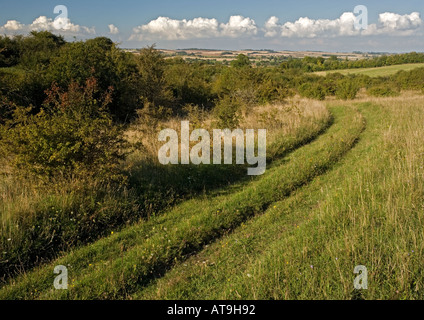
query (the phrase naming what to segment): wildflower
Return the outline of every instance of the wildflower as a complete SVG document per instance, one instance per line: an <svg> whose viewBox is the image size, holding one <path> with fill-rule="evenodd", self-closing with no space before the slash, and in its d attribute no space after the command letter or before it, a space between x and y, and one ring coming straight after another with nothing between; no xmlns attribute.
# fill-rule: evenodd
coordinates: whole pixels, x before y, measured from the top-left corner
<svg viewBox="0 0 424 320"><path fill-rule="evenodd" d="M112 231L111 234L112 235L115 233Z"/></svg>
<svg viewBox="0 0 424 320"><path fill-rule="evenodd" d="M314 266L313 265L310 266L312 270L313 268L314 270Z"/></svg>

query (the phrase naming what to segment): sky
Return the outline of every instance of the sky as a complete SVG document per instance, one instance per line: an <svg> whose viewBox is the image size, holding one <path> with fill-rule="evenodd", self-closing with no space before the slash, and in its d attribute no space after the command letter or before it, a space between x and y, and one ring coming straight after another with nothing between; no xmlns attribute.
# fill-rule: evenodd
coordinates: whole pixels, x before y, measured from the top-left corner
<svg viewBox="0 0 424 320"><path fill-rule="evenodd" d="M139 48L154 44L159 48L169 49L197 48L238 50L243 49L312 50L343 52L359 51L366 52L393 52L424 51L424 23L422 15L424 11L424 0L359 0L355 1L329 0L185 0L158 0L142 1L121 0L117 1L103 0L91 0L53 1L47 0L29 1L25 0L15 1L0 0L0 34L10 36L28 33L33 30L48 30L65 36L68 40L107 36L124 48ZM360 5L362 9L355 12L355 7Z"/></svg>

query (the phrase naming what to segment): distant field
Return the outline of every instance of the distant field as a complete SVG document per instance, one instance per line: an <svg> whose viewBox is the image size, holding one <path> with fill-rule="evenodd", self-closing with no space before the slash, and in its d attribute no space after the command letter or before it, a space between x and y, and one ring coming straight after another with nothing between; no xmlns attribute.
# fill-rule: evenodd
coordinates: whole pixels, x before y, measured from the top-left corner
<svg viewBox="0 0 424 320"><path fill-rule="evenodd" d="M291 58L302 59L306 57L322 57L327 58L331 56L336 56L340 59L356 60L365 59L369 57L374 57L379 56L378 54L358 53L344 53L332 52L310 51L285 51L263 50L241 50L237 51L225 50L190 49L170 50L162 49L161 51L166 57L170 58L178 56L184 59L201 59L199 60L232 61L240 54L248 55L251 61L264 61L279 58ZM138 50L134 49L126 49L127 52L132 52L138 55Z"/></svg>
<svg viewBox="0 0 424 320"><path fill-rule="evenodd" d="M424 67L424 63L417 63L413 64L406 64L374 68L351 69L339 70L326 71L320 72L316 72L317 75L322 75L324 76L330 73L340 73L344 75L353 74L362 74L367 75L371 77L388 76L395 74L399 71L403 70L408 71L418 68Z"/></svg>

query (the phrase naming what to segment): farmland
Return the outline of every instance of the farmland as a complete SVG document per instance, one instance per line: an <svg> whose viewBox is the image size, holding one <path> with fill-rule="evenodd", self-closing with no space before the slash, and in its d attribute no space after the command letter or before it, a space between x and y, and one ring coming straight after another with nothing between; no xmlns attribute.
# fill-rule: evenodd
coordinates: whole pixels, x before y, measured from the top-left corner
<svg viewBox="0 0 424 320"><path fill-rule="evenodd" d="M409 71L413 70L417 68L424 68L424 63L417 63L415 64L404 64L391 66L372 68L351 69L347 69L334 71L320 72L316 72L317 75L326 75L330 73L340 73L344 75L354 74L357 75L365 75L371 77L385 77L393 75L400 71Z"/></svg>

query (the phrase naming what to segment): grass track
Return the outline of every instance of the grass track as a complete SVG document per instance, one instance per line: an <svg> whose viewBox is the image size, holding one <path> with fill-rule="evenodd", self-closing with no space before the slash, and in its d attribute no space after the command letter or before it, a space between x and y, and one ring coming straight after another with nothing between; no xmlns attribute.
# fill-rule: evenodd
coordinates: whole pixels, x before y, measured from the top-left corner
<svg viewBox="0 0 424 320"><path fill-rule="evenodd" d="M362 135L358 145L331 170L295 192L292 196L274 204L264 215L256 216L238 229L174 268L169 273L133 295L133 299L356 299L422 299L424 290L422 264L424 253L421 245L423 237L421 212L416 205L422 201L423 189L419 178L423 173L423 160L418 156L424 149L413 144L423 117L420 100L415 98L382 99L376 103L363 103L358 106L367 120L367 129ZM360 293L353 289L354 267L361 264L369 268L369 290ZM404 151L394 160L393 152L404 146Z"/></svg>
<svg viewBox="0 0 424 320"><path fill-rule="evenodd" d="M82 299L105 298L124 298L146 285L157 276L161 276L164 271L180 260L204 247L204 245L211 242L237 227L251 217L264 212L272 203L286 197L299 187L307 183L328 169L354 145L363 129L364 123L359 113L352 109L334 108L335 123L325 134L310 144L292 153L284 164L269 170L264 177L250 184L237 193L211 199L189 201L169 213L152 221L115 236L103 241L103 250L106 243L110 249L102 254L97 250L100 243L76 252L70 257L58 261L54 264L71 264L72 287L68 292L51 291L51 272L53 265L41 268L17 280L10 286L4 287L0 292L0 298L61 298ZM94 259L88 259L91 252ZM73 259L77 264L70 263Z"/></svg>

